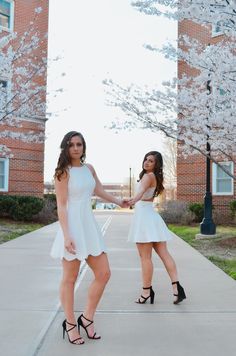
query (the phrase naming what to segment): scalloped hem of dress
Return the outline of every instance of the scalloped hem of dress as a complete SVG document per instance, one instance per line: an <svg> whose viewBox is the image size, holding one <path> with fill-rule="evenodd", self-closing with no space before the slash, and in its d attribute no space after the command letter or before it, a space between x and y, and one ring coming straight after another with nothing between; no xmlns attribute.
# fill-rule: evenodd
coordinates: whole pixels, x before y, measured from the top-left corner
<svg viewBox="0 0 236 356"><path fill-rule="evenodd" d="M65 259L67 261L72 261L77 259L77 260L81 261L85 260L90 256L96 257L99 256L104 253L107 254L107 251L106 250L102 250L102 251L96 254L90 253L92 254L89 254L85 257L83 257L81 258L76 255L70 256L73 257L69 259L64 256L59 256L51 255L51 257L55 259L59 258L60 260Z"/></svg>

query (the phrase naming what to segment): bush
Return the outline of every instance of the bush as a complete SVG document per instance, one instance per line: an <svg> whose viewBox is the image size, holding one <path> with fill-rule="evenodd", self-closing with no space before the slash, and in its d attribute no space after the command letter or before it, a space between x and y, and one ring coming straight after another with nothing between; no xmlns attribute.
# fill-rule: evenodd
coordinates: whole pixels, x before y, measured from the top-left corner
<svg viewBox="0 0 236 356"><path fill-rule="evenodd" d="M33 216L37 214L38 212L42 210L44 204L44 200L40 198L31 196L6 196L4 195L0 197L0 215L2 216L6 216L15 220L24 221L28 221L32 220Z"/></svg>
<svg viewBox="0 0 236 356"><path fill-rule="evenodd" d="M231 212L232 218L235 218L236 214L236 200L234 200L230 202L229 205Z"/></svg>
<svg viewBox="0 0 236 356"><path fill-rule="evenodd" d="M44 203L43 199L37 197L27 196L17 196L14 204L10 210L10 216L15 220L24 221L28 221L32 220L32 217L41 211L44 205Z"/></svg>
<svg viewBox="0 0 236 356"><path fill-rule="evenodd" d="M204 204L202 203L192 203L188 205L189 212L190 210L194 215L194 222L201 222L203 220L204 214Z"/></svg>
<svg viewBox="0 0 236 356"><path fill-rule="evenodd" d="M173 201L168 201L161 205L160 210L160 214L167 224L168 223L177 223L188 224L192 222L193 220L193 215L188 210L188 204L182 201L175 200Z"/></svg>
<svg viewBox="0 0 236 356"><path fill-rule="evenodd" d="M52 193L53 194L44 194L44 198L45 200L49 200L56 203L56 194Z"/></svg>
<svg viewBox="0 0 236 356"><path fill-rule="evenodd" d="M56 200L55 200L50 197L52 194L47 194L49 195L45 198L44 199L44 205L41 211L35 216L34 217L34 221L39 223L46 224L44 225L52 223L58 220Z"/></svg>
<svg viewBox="0 0 236 356"><path fill-rule="evenodd" d="M8 216L10 210L14 204L14 197L3 195L1 196L0 197L0 215L1 217Z"/></svg>

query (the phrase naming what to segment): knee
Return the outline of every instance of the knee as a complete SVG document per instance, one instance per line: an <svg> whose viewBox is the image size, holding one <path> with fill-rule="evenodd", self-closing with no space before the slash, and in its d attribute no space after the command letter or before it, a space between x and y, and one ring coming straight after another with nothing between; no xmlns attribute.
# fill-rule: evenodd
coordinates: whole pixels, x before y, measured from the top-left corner
<svg viewBox="0 0 236 356"><path fill-rule="evenodd" d="M76 274L67 274L63 276L63 283L68 284L75 284L76 281L78 276L78 273L74 273Z"/></svg>
<svg viewBox="0 0 236 356"><path fill-rule="evenodd" d="M151 260L151 256L149 255L144 254L140 253L139 254L140 258L142 262L150 262Z"/></svg>
<svg viewBox="0 0 236 356"><path fill-rule="evenodd" d="M97 280L103 283L107 283L109 281L111 274L110 269L106 269L108 270L100 271L100 272L95 275L97 276L95 276Z"/></svg>

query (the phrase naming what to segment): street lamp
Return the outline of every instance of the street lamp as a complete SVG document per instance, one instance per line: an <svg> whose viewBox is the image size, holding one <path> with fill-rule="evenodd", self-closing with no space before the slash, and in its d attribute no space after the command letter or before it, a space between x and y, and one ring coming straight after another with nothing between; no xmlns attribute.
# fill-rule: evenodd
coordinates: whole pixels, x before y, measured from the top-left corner
<svg viewBox="0 0 236 356"><path fill-rule="evenodd" d="M131 198L132 193L131 188L131 167L129 167L129 197Z"/></svg>
<svg viewBox="0 0 236 356"><path fill-rule="evenodd" d="M216 226L213 221L212 216L212 204L211 183L211 164L210 159L211 149L209 141L209 135L207 135L207 143L206 147L207 151L206 166L206 190L204 198L204 216L202 221L200 224L200 231L202 235L215 235L216 231ZM209 81L208 79L207 84L208 96L209 94L210 96L211 92L210 79Z"/></svg>
<svg viewBox="0 0 236 356"><path fill-rule="evenodd" d="M129 167L129 196L131 200L132 192L132 187L131 172L131 167ZM131 209L134 207L130 206L130 210Z"/></svg>

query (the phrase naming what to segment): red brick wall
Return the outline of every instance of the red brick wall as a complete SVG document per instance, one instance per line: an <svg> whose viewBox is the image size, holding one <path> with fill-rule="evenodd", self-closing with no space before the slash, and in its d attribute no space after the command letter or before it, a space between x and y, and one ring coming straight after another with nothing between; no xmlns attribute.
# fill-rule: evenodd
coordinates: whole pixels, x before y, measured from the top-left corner
<svg viewBox="0 0 236 356"><path fill-rule="evenodd" d="M44 143L27 143L20 140L12 139L1 139L1 144L5 144L11 151L13 158L10 158L9 169L9 191L1 194L12 194L42 196L44 187ZM37 0L15 0L14 15L14 30L19 34L18 38L20 39L24 32L28 29L30 21L33 21L35 14L34 9L40 6L42 7L42 11L38 16L34 24L34 28L36 28L42 36L48 32L48 0L41 0L40 2ZM45 133L45 120L35 121L35 119L31 121L28 117L26 121L22 121L22 128L17 128L4 126L0 126L0 130L8 130L22 132ZM42 39L40 48L35 51L35 55L45 57L47 54L47 39ZM37 78L36 81L39 84L46 85L46 76L43 78ZM45 117L45 112L43 112L41 117ZM14 45L17 46L18 42L16 41ZM4 30L1 35L4 36Z"/></svg>
<svg viewBox="0 0 236 356"><path fill-rule="evenodd" d="M181 154L181 145L178 145L177 170L177 199L187 202L203 202L206 185L205 183L206 179L206 158L200 154L190 155L185 159ZM179 35L183 34L187 34L191 37L200 40L203 44L215 43L222 39L222 36L211 37L211 30L196 24L188 20L183 20L178 27ZM236 194L234 193L234 196L213 196L214 213L222 214L222 216L229 217L229 202L236 199ZM185 73L188 75L196 75L197 71L186 65L183 61L179 61L178 66L178 73L179 79ZM234 192L236 191L236 183L235 181ZM235 168L235 175L236 173L236 166Z"/></svg>

